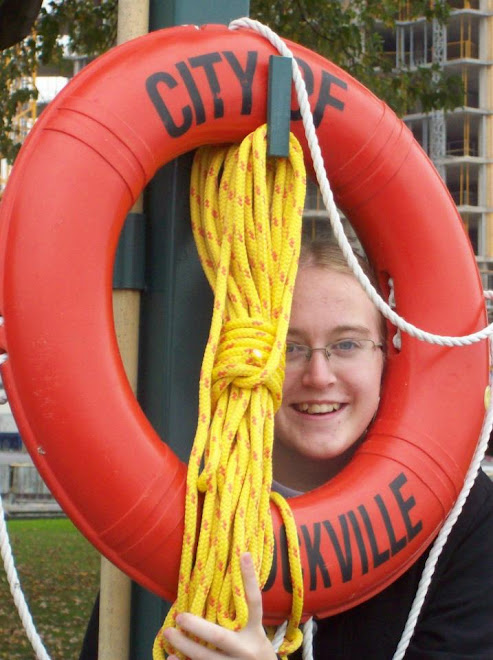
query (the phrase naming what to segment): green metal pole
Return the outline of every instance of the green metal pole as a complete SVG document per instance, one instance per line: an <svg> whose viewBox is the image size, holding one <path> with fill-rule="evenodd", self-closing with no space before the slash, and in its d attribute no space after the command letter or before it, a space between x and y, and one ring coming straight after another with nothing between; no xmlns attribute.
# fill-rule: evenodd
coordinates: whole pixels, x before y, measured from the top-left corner
<svg viewBox="0 0 493 660"><path fill-rule="evenodd" d="M162 168L153 179L146 193L146 214L147 218L146 289L142 297L139 366L139 400L145 413L156 430L182 460L187 461L195 431L197 412L199 372L202 356L210 325L212 297L197 256L190 225L189 210L189 179L192 155L186 154ZM228 23L235 18L249 15L249 0L151 0L149 29L154 30L181 24ZM132 590L131 637L130 660L140 660L151 657L154 638L166 615L168 604L134 583Z"/></svg>
<svg viewBox="0 0 493 660"><path fill-rule="evenodd" d="M249 14L249 0L150 0L150 30L154 30L175 25L188 24L194 24L199 25L207 23L212 24L227 24L232 20Z"/></svg>

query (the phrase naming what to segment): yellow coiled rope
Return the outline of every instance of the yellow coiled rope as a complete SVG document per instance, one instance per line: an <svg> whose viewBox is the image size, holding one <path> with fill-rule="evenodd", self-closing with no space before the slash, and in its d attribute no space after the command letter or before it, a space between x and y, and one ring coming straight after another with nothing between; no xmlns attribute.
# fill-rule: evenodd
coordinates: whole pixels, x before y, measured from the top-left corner
<svg viewBox="0 0 493 660"><path fill-rule="evenodd" d="M241 145L203 147L198 150L193 164L191 184L191 213L193 230L201 263L215 295L211 327L202 365L199 390L199 417L195 439L188 466L185 511L185 526L177 598L155 640L152 658L157 660L172 652L161 631L174 625L177 613L187 611L236 631L247 624L248 614L240 567L240 554L249 551L252 557L260 585L265 585L272 564L273 534L270 510L274 416L281 403L286 339L300 247L301 225L306 183L302 150L296 138L290 135L290 158L266 158L266 127L262 126L244 139ZM296 529L290 508L280 495L272 494L286 525L293 590L293 606L280 655L284 657L298 648L303 639L299 627L303 602L303 586ZM201 493L203 497L199 534L197 530Z"/></svg>

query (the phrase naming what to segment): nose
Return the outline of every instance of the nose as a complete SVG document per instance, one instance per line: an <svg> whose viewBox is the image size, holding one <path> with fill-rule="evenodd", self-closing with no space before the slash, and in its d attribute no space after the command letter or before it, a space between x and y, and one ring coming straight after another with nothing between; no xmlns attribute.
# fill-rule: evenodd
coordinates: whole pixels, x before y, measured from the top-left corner
<svg viewBox="0 0 493 660"><path fill-rule="evenodd" d="M332 358L327 359L323 351L314 351L311 356L310 360L305 365L302 380L303 386L321 389L332 383L337 379L333 367L333 362Z"/></svg>

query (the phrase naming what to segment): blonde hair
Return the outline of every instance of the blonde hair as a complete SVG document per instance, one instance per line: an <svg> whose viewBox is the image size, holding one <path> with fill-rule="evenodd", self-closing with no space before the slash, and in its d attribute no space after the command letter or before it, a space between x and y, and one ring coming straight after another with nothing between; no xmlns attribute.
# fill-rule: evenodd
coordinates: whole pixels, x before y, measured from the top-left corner
<svg viewBox="0 0 493 660"><path fill-rule="evenodd" d="M340 248L333 235L327 220L315 220L304 221L303 227L301 248L299 260L299 268L314 266L354 276ZM372 266L357 246L352 245L354 253L360 266L378 292L380 292L378 280ZM384 317L379 313L381 339L385 342L386 334L386 326Z"/></svg>

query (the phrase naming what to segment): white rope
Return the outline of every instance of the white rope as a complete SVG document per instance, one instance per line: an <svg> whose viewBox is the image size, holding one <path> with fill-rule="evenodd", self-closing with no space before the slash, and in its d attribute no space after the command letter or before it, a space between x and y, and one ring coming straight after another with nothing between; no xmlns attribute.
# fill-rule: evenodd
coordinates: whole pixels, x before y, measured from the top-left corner
<svg viewBox="0 0 493 660"><path fill-rule="evenodd" d="M37 660L51 660L36 630L33 620L23 593L15 566L7 529L5 519L5 515L1 494L0 497L0 551L11 593L25 631L35 653ZM8 358L7 352L0 354L0 365L4 363ZM7 403L7 397L0 397L0 404ZM4 318L0 315L0 326L4 325Z"/></svg>
<svg viewBox="0 0 493 660"><path fill-rule="evenodd" d="M353 273L365 291L382 315L400 330L427 343L449 346L461 346L476 343L493 335L493 323L478 332L459 337L437 335L418 328L401 317L392 308L396 304L392 285L389 304L383 300L359 265L344 231L328 180L311 112L305 85L297 63L292 53L279 36L266 26L249 18L241 18L230 23L230 29L250 28L260 33L284 56L292 58L292 67L293 79L306 136L317 180L335 237ZM400 641L392 660L399 660L403 658L412 636L434 572L438 558L467 498L476 478L486 451L490 434L493 426L493 381L490 373L490 402L478 444L465 478L463 487L455 504L440 531L427 559L414 601ZM493 292L488 291L483 293L487 299L493 299ZM400 335L396 334L397 347L400 348ZM490 343L490 365L492 348Z"/></svg>
<svg viewBox="0 0 493 660"><path fill-rule="evenodd" d="M302 660L313 660L313 619L312 617L303 624L303 637L302 656ZM287 626L287 620L280 625L278 627L271 642L274 650L277 653L284 639L285 633Z"/></svg>
<svg viewBox="0 0 493 660"><path fill-rule="evenodd" d="M304 81L297 63L291 51L277 34L260 22L244 17L231 22L228 28L237 29L242 27L250 28L264 36L278 51L282 55L292 59L292 67L293 79L306 136L317 180L335 237L352 271L369 297L384 317L401 330L422 341L443 346L460 346L473 344L485 339L493 334L493 323L481 330L464 336L443 336L427 332L410 323L397 314L382 298L373 286L356 259L351 246L347 238L329 185L322 155L315 128Z"/></svg>
<svg viewBox="0 0 493 660"><path fill-rule="evenodd" d="M470 465L465 477L464 485L454 506L450 512L433 545L424 567L420 581L401 639L392 660L401 660L404 656L414 632L438 559L450 533L461 512L476 478L485 455L493 425L493 396L491 396L478 443ZM493 372L490 371L490 393L492 392L493 378ZM493 356L493 343L490 339L490 362Z"/></svg>
<svg viewBox="0 0 493 660"><path fill-rule="evenodd" d="M1 494L0 497L0 551L11 593L25 631L35 653L37 660L51 660L37 632L28 606L24 596L15 566L7 529L5 519L5 514ZM6 362L8 354L3 352L0 356L0 365ZM0 397L0 404L7 403L7 397ZM4 318L0 315L0 326L4 325Z"/></svg>
<svg viewBox="0 0 493 660"><path fill-rule="evenodd" d="M50 660L50 656L48 655L38 634L35 628L33 620L23 593L15 566L6 526L3 506L1 495L0 498L0 550L11 593L27 636L35 653L37 660Z"/></svg>
<svg viewBox="0 0 493 660"><path fill-rule="evenodd" d="M443 336L423 331L399 316L379 295L359 265L344 231L328 180L312 117L305 85L297 63L290 49L271 29L257 21L245 17L231 22L228 28L235 29L243 27L250 28L260 33L272 43L282 55L292 59L293 78L303 123L317 179L335 237L353 273L379 311L399 329L423 341L446 346L459 346L471 344L493 335L493 323L482 330L462 337ZM457 501L440 532L429 555L405 629L393 660L399 660L403 657L411 638L439 556L448 536L460 513L476 477L485 453L493 423L493 406L490 402L481 437L467 474L463 488ZM38 660L51 660L36 630L22 590L14 562L6 526L2 499L0 495L0 550L11 592L24 628ZM309 619L304 625L303 660L313 660L313 619ZM272 644L276 653L283 641L287 622L277 628ZM9 357L3 352L0 356L0 364L4 363ZM485 292L486 297L493 298L493 292ZM0 316L0 326L5 320Z"/></svg>
<svg viewBox="0 0 493 660"><path fill-rule="evenodd" d="M287 621L285 621L280 625L279 625L275 633L271 643L275 652L277 653L281 645L284 640L285 634L287 627Z"/></svg>
<svg viewBox="0 0 493 660"><path fill-rule="evenodd" d="M302 656L302 660L313 660L313 639L314 635L313 632L314 626L313 617L309 618L303 626L303 639Z"/></svg>
<svg viewBox="0 0 493 660"><path fill-rule="evenodd" d="M389 290L389 298L388 303L392 310L396 309L395 295L393 278L389 278L388 282ZM392 339L393 346L396 350L400 351L402 347L402 343L401 330L397 329Z"/></svg>
<svg viewBox="0 0 493 660"><path fill-rule="evenodd" d="M7 353L1 353L0 356L0 365L4 363L8 358L8 357ZM0 326L4 325L4 317L2 316L0 316ZM5 400L6 401L1 401L0 403L4 403L7 401Z"/></svg>

